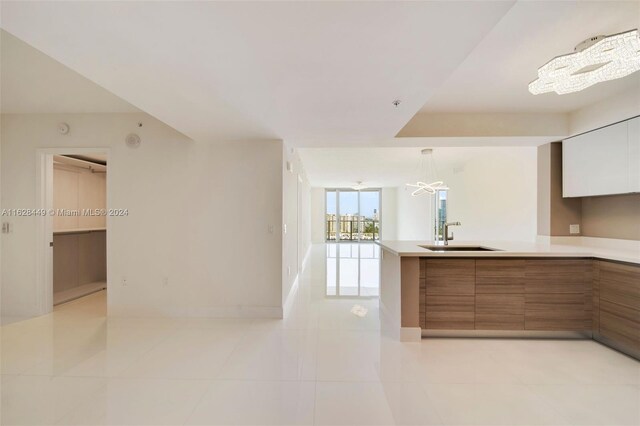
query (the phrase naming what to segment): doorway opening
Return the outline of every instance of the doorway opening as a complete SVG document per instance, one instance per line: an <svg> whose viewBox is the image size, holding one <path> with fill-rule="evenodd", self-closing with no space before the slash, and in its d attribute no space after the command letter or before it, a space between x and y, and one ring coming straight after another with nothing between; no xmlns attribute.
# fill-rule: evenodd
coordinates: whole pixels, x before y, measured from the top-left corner
<svg viewBox="0 0 640 426"><path fill-rule="evenodd" d="M55 149L38 151L38 189L40 208L47 213L39 218L38 273L42 313L49 313L57 306L107 289L107 257L108 213L107 191L108 181L108 151L104 149ZM99 308L106 313L106 297L98 297L102 301Z"/></svg>
<svg viewBox="0 0 640 426"><path fill-rule="evenodd" d="M325 240L329 242L372 242L380 239L381 225L381 189L354 190L350 189L325 189Z"/></svg>

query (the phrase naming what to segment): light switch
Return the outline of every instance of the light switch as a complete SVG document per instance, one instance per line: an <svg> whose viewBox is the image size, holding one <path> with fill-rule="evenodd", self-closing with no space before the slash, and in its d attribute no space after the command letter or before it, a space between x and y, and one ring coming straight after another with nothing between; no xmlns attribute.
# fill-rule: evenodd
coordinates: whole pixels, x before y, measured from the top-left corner
<svg viewBox="0 0 640 426"><path fill-rule="evenodd" d="M570 224L570 234L580 234L580 225L578 224Z"/></svg>

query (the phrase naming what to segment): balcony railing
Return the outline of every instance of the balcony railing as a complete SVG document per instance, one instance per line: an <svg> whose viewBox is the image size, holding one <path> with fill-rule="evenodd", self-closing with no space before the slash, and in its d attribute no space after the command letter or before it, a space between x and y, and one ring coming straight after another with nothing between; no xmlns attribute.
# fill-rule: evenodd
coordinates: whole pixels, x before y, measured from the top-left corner
<svg viewBox="0 0 640 426"><path fill-rule="evenodd" d="M346 217L340 219L340 228L338 233L338 220L334 217L326 218L326 241L336 241L337 239L345 241L356 241L360 240L369 241L379 240L379 219L371 218Z"/></svg>

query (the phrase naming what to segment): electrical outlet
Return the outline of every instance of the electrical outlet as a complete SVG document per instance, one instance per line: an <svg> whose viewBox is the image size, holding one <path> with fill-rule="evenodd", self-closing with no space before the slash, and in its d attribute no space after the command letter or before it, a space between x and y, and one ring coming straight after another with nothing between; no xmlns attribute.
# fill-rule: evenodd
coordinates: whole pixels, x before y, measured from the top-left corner
<svg viewBox="0 0 640 426"><path fill-rule="evenodd" d="M127 286L127 279L126 277L122 277L121 282L122 286Z"/></svg>
<svg viewBox="0 0 640 426"><path fill-rule="evenodd" d="M272 225L268 225L268 233L273 234L274 232L274 226Z"/></svg>
<svg viewBox="0 0 640 426"><path fill-rule="evenodd" d="M570 224L570 234L580 234L580 225L578 224Z"/></svg>
<svg viewBox="0 0 640 426"><path fill-rule="evenodd" d="M168 277L164 277L162 281L162 285L165 287L169 285L169 281Z"/></svg>

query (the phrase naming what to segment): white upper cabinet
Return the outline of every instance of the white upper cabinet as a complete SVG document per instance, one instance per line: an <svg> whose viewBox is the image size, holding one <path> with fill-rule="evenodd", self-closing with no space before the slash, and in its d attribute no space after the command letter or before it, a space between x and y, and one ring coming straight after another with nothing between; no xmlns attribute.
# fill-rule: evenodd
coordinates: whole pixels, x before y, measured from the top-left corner
<svg viewBox="0 0 640 426"><path fill-rule="evenodd" d="M640 116L628 121L629 152L629 167L631 192L640 192Z"/></svg>
<svg viewBox="0 0 640 426"><path fill-rule="evenodd" d="M632 119L567 139L563 141L563 197L577 197L618 194L640 192L640 117Z"/></svg>

